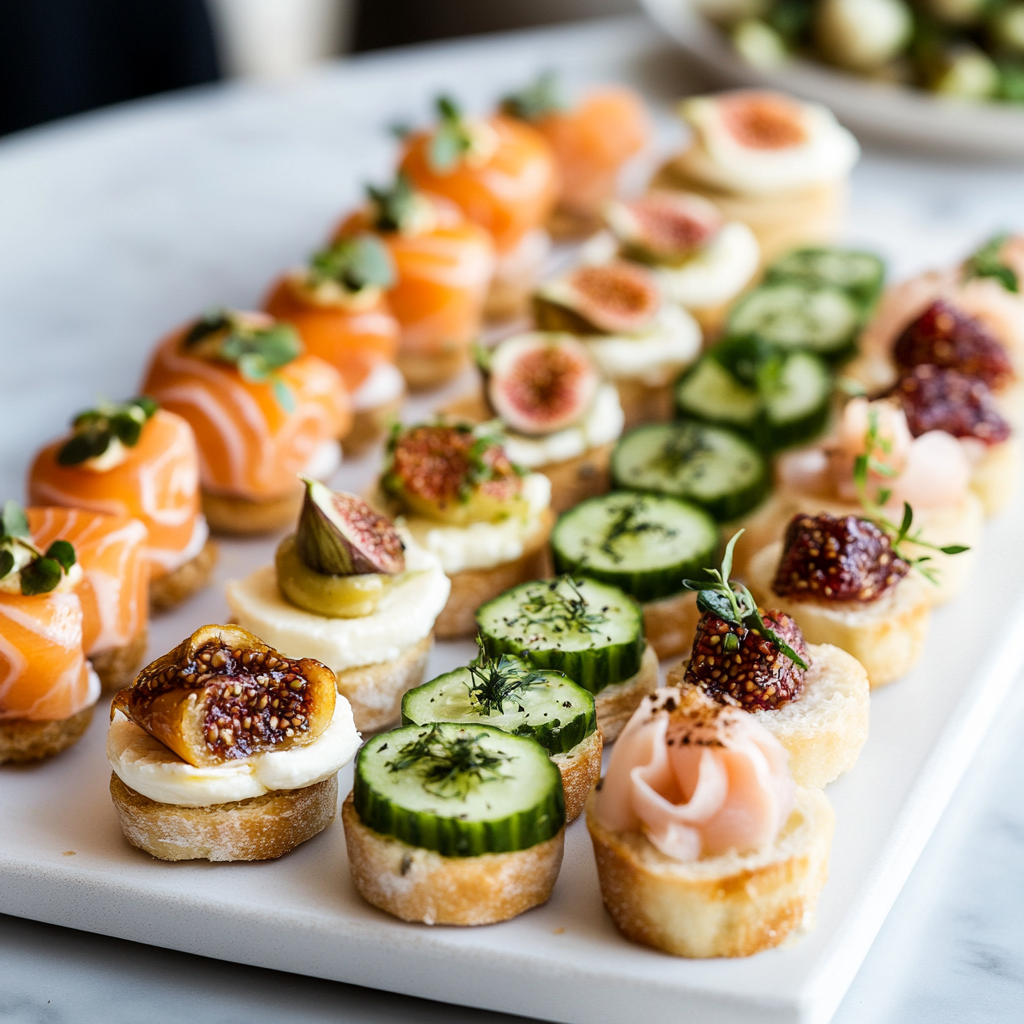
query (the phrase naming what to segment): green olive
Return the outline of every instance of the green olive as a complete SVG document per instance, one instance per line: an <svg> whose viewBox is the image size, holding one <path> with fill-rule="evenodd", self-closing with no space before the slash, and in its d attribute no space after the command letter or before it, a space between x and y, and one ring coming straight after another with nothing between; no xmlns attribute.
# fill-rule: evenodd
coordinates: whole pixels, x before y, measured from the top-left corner
<svg viewBox="0 0 1024 1024"><path fill-rule="evenodd" d="M393 580L387 574L368 574L345 576L322 574L311 569L299 558L293 534L281 541L276 551L275 562L279 589L286 600L304 610L328 618L358 618L372 614Z"/></svg>

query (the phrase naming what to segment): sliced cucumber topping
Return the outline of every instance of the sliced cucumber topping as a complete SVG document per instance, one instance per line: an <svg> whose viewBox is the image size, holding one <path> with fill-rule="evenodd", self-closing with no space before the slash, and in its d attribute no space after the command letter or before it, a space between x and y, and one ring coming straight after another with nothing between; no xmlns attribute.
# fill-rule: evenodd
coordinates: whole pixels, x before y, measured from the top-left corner
<svg viewBox="0 0 1024 1024"><path fill-rule="evenodd" d="M479 663L447 673L406 693L402 702L402 723L421 725L433 722L454 722L484 724L518 735L532 736L551 754L567 753L596 730L596 714L593 696L560 672L535 670L527 661L504 654L499 659L481 658Z"/></svg>
<svg viewBox="0 0 1024 1024"><path fill-rule="evenodd" d="M700 423L685 421L680 423L649 425L635 429L621 439L613 452L611 464L614 487L667 494L689 500L703 508L718 522L730 521L748 512L763 500L771 487L767 461L750 441L727 429Z"/></svg>
<svg viewBox="0 0 1024 1024"><path fill-rule="evenodd" d="M594 695L606 686L626 680L638 673L645 645L642 611L635 600L619 589L594 579L564 577L521 584L480 607L476 618L482 644L490 658L505 654L519 654L538 668L559 671Z"/></svg>
<svg viewBox="0 0 1024 1024"><path fill-rule="evenodd" d="M367 827L416 847L432 850L449 857L467 857L527 849L556 835L565 823L564 798L560 773L539 743L529 737L513 735L489 726L436 722L427 726L407 726L373 737L360 750L356 760L353 796L356 813Z"/></svg>
<svg viewBox="0 0 1024 1024"><path fill-rule="evenodd" d="M681 415L735 427L742 430L752 432L762 411L762 400L756 389L743 384L710 353L701 358L682 378L676 388L676 406Z"/></svg>
<svg viewBox="0 0 1024 1024"><path fill-rule="evenodd" d="M775 284L766 284L750 292L734 306L726 326L730 335L754 335L769 343L785 349L807 349L829 358L843 358L850 354L861 320L861 308L845 291L828 285L809 285L788 281Z"/></svg>
<svg viewBox="0 0 1024 1024"><path fill-rule="evenodd" d="M588 576L615 585L642 602L655 600L681 592L683 578L694 577L707 565L714 564L718 546L719 532L714 520L701 508L677 498L650 493L616 492L587 500L561 516L552 535L556 571Z"/></svg>
<svg viewBox="0 0 1024 1024"><path fill-rule="evenodd" d="M878 256L867 252L834 248L803 248L790 253L771 266L766 274L768 282L792 281L815 285L829 285L843 290L864 307L873 305L881 291L885 273L885 265Z"/></svg>
<svg viewBox="0 0 1024 1024"><path fill-rule="evenodd" d="M833 377L820 359L809 353L797 352L789 355L782 361L774 385L767 390L761 436L762 446L771 451L808 442L824 431L829 415L833 388Z"/></svg>

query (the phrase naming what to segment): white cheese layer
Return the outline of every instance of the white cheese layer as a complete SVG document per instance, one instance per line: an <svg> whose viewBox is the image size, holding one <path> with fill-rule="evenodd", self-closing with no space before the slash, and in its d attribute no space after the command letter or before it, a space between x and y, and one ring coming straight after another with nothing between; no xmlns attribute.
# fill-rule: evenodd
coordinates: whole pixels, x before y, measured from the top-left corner
<svg viewBox="0 0 1024 1024"><path fill-rule="evenodd" d="M404 379L397 367L389 363L383 362L376 365L365 380L351 395L353 408L358 412L374 409L393 401L401 396L405 389Z"/></svg>
<svg viewBox="0 0 1024 1024"><path fill-rule="evenodd" d="M429 635L436 619L447 602L451 585L436 556L420 547L406 529L399 529L406 547L406 573L387 590L373 613L365 617L347 619L318 616L290 604L281 594L273 565L258 569L242 581L229 581L226 590L227 601L235 621L289 658L310 657L320 661L336 672L360 666L390 662Z"/></svg>
<svg viewBox="0 0 1024 1024"><path fill-rule="evenodd" d="M348 701L338 694L333 719L322 734L310 744L281 751L271 751L210 767L197 767L187 763L153 736L127 719L121 712L116 712L107 735L107 756L113 771L124 784L156 802L189 807L202 807L259 797L270 792L303 788L332 777L353 758L361 743Z"/></svg>
<svg viewBox="0 0 1024 1024"><path fill-rule="evenodd" d="M673 301L687 308L696 309L717 306L731 301L751 280L759 267L760 249L756 237L747 225L737 222L727 224L704 246L684 264L678 267L663 267L656 271L665 294Z"/></svg>
<svg viewBox="0 0 1024 1024"><path fill-rule="evenodd" d="M529 543L544 526L544 513L550 505L551 485L548 477L538 473L530 473L523 480L523 495L528 507L525 515L514 515L498 522L478 522L463 526L447 526L423 517L414 516L403 519L405 526L419 544L437 556L445 573L449 575L471 569L487 569L521 558Z"/></svg>
<svg viewBox="0 0 1024 1024"><path fill-rule="evenodd" d="M653 386L658 386L669 381L694 360L700 352L702 339L700 327L691 315L677 305L665 302L649 326L635 334L586 337L581 338L606 376L613 380L638 378Z"/></svg>
<svg viewBox="0 0 1024 1024"><path fill-rule="evenodd" d="M509 459L516 464L532 469L574 458L589 450L614 441L622 434L624 417L617 390L613 384L604 384L599 389L593 405L585 418L578 424L545 436L531 437L511 432L506 433L504 446Z"/></svg>
<svg viewBox="0 0 1024 1024"><path fill-rule="evenodd" d="M310 458L303 470L303 475L319 480L326 480L336 472L342 463L342 449L338 441L329 439L319 443L313 451Z"/></svg>

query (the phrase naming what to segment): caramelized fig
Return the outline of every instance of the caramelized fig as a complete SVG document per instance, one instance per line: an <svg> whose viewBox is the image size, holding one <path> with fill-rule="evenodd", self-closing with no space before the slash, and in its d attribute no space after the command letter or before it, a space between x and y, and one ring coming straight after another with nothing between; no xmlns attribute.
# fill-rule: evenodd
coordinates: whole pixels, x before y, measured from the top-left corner
<svg viewBox="0 0 1024 1024"><path fill-rule="evenodd" d="M405 571L404 546L392 523L385 517L375 512L361 498L342 492L334 492L319 482L304 477L307 488L295 538L296 550L303 563L312 571L327 575L349 576L377 573L393 574Z"/></svg>
<svg viewBox="0 0 1024 1024"><path fill-rule="evenodd" d="M627 258L654 265L667 266L680 266L717 234L723 225L722 215L712 203L700 196L684 193L654 191L629 203L618 201L609 204L605 214L606 222L619 241L623 253Z"/></svg>
<svg viewBox="0 0 1024 1024"><path fill-rule="evenodd" d="M624 262L614 262L608 264L580 267L544 286L535 297L534 304L538 327L548 330L563 330L583 334L629 334L644 329L661 309L662 298L658 283L652 272L640 266Z"/></svg>
<svg viewBox="0 0 1024 1024"><path fill-rule="evenodd" d="M491 354L488 398L495 411L512 430L529 435L553 433L580 421L591 407L600 385L600 376L595 363L585 347L571 336L531 333L510 338L499 344Z"/></svg>

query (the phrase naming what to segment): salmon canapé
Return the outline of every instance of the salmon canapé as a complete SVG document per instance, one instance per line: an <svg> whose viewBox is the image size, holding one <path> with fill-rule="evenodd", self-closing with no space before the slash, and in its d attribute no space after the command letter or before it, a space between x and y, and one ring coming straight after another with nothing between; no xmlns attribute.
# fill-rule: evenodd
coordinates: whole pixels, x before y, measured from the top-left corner
<svg viewBox="0 0 1024 1024"><path fill-rule="evenodd" d="M305 471L314 476L332 472L340 456L337 441L352 425L351 405L339 372L321 359L304 353L294 329L263 314L214 313L172 333L158 345L147 371L143 387L166 407L184 418L194 431L198 447L202 489L212 493L258 502L273 500L301 489L296 474Z"/></svg>
<svg viewBox="0 0 1024 1024"><path fill-rule="evenodd" d="M83 510L53 507L27 508L29 526L34 543L44 551L54 540L63 539L73 544L83 575L76 588L83 610L83 647L87 655L127 646L147 629L149 569L145 556L147 529L140 520L121 516L108 516Z"/></svg>
<svg viewBox="0 0 1024 1024"><path fill-rule="evenodd" d="M273 285L265 301L265 311L276 319L292 324L310 353L322 359L338 370L349 393L354 395L380 364L394 364L398 346L399 326L389 307L385 292L395 278L388 252L375 237L367 236L338 239L330 248L315 254L307 266L284 275Z"/></svg>
<svg viewBox="0 0 1024 1024"><path fill-rule="evenodd" d="M432 130L412 133L406 141L400 169L419 190L451 199L469 218L489 232L500 256L512 252L529 232L545 225L557 199L559 187L555 158L547 141L532 126L500 114L483 120L463 117L449 101L439 101L442 122Z"/></svg>
<svg viewBox="0 0 1024 1024"><path fill-rule="evenodd" d="M33 505L75 508L110 516L140 519L148 532L146 554L152 579L159 578L194 558L207 542L207 527L200 513L198 452L190 424L174 413L154 406L154 410L142 424L134 444L126 444L113 434L101 452L95 456L97 431L80 425L71 436L46 446L37 456L28 475L28 498ZM108 424L117 420L118 412L136 403L127 403L103 414Z"/></svg>
<svg viewBox="0 0 1024 1024"><path fill-rule="evenodd" d="M388 191L371 190L370 203L341 222L335 236L335 241L367 231L374 231L388 249L395 269L395 279L388 292L389 305L401 328L401 351L427 356L465 348L478 336L482 322L484 301L495 266L494 245L488 232L465 216L453 202L415 190L402 174Z"/></svg>

